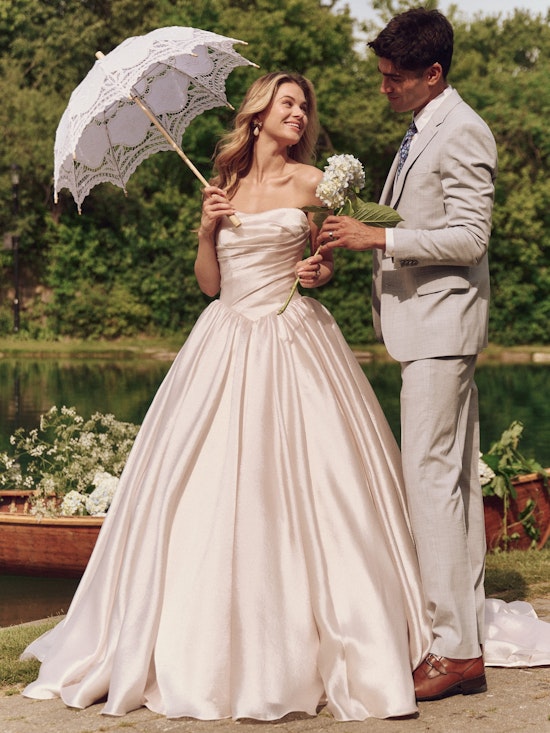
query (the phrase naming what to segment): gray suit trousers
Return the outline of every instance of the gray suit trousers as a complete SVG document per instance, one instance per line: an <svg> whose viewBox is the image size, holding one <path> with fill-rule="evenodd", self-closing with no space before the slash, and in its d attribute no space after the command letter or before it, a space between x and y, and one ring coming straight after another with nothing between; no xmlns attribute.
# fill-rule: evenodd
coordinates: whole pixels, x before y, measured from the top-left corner
<svg viewBox="0 0 550 733"><path fill-rule="evenodd" d="M478 473L479 438L478 401L474 375L476 359L474 355L462 357L443 357L402 363L401 422L401 443L406 490L411 522L419 559L427 609L433 624L434 641L431 650L434 654L461 659L479 657L483 638L485 539L483 503Z"/></svg>

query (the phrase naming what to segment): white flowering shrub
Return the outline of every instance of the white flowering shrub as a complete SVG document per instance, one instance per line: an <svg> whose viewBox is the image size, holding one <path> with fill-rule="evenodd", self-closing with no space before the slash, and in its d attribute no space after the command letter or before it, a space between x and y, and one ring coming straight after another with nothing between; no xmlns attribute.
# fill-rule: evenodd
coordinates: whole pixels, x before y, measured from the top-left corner
<svg viewBox="0 0 550 733"><path fill-rule="evenodd" d="M0 453L0 489L34 490L31 513L43 515L61 514L68 515L105 514L112 500L119 478L140 426L131 423L118 421L110 414L95 413L87 420L78 414L74 408L52 406L48 412L41 416L39 427L28 431L20 427L9 439L14 451Z"/></svg>

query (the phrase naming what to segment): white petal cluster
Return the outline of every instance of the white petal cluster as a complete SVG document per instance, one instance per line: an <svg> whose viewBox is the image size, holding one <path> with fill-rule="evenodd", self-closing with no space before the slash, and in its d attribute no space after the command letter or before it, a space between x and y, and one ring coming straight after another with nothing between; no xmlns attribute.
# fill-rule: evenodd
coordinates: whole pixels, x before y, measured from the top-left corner
<svg viewBox="0 0 550 733"><path fill-rule="evenodd" d="M118 484L119 479L106 472L97 472L94 477L93 483L96 488L88 495L86 495L85 500L86 511L89 515L98 516L105 515L111 503Z"/></svg>
<svg viewBox="0 0 550 733"><path fill-rule="evenodd" d="M480 481L481 486L488 485L495 476L494 471L484 462L482 458L482 454L480 452L479 458L478 469Z"/></svg>
<svg viewBox="0 0 550 733"><path fill-rule="evenodd" d="M60 510L61 515L66 516L84 515L86 513L85 496L77 491L73 490L64 495Z"/></svg>
<svg viewBox="0 0 550 733"><path fill-rule="evenodd" d="M324 205L334 210L344 206L346 199L364 187L365 181L364 169L360 161L350 154L342 154L329 157L321 180L316 189L316 194Z"/></svg>

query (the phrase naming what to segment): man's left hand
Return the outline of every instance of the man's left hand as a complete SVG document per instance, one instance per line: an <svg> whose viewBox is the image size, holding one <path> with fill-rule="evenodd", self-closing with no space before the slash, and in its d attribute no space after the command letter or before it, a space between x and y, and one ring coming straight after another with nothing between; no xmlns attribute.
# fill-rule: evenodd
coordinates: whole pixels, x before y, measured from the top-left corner
<svg viewBox="0 0 550 733"><path fill-rule="evenodd" d="M338 216L330 215L325 220L317 238L317 246L321 246L321 252L326 249L343 248L357 251L370 250L376 248L384 249L386 242L385 228L379 227L373 227L365 224L349 216Z"/></svg>

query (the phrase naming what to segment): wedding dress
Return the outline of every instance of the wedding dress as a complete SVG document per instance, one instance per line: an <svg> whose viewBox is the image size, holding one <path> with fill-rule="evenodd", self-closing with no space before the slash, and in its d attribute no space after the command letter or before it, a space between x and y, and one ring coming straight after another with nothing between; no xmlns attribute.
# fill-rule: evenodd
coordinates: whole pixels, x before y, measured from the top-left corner
<svg viewBox="0 0 550 733"><path fill-rule="evenodd" d="M254 214L239 213L243 226L222 225L217 247L222 279L221 295L201 315L153 400L133 448L86 571L65 619L29 646L23 655L43 661L38 679L24 690L24 695L42 699L60 696L67 705L81 708L105 699L104 714L120 715L144 705L166 717L278 719L290 712L315 713L321 703L340 721L406 715L417 711L411 673L427 653L431 642L403 495L398 447L371 387L329 312L315 300L296 293L283 315L276 315L293 285L295 264L303 255L309 232L306 216L298 209L285 208Z"/></svg>
<svg viewBox="0 0 550 733"><path fill-rule="evenodd" d="M303 211L288 208L254 214L239 213L241 228L223 224L217 244L222 280L221 295L201 315L152 402L123 473L114 500L65 621L29 646L24 657L34 656L43 661L38 679L25 689L24 695L40 698L59 696L70 706L85 707L107 696L104 713L119 715L143 705L169 717L277 719L294 710L314 714L321 701L340 720L406 715L417 710L411 673L429 647L429 627L419 610L423 607L413 547L405 513L398 447L370 386L329 312L315 300L296 293L283 315L276 315L292 288L295 263L302 258L310 230Z"/></svg>

